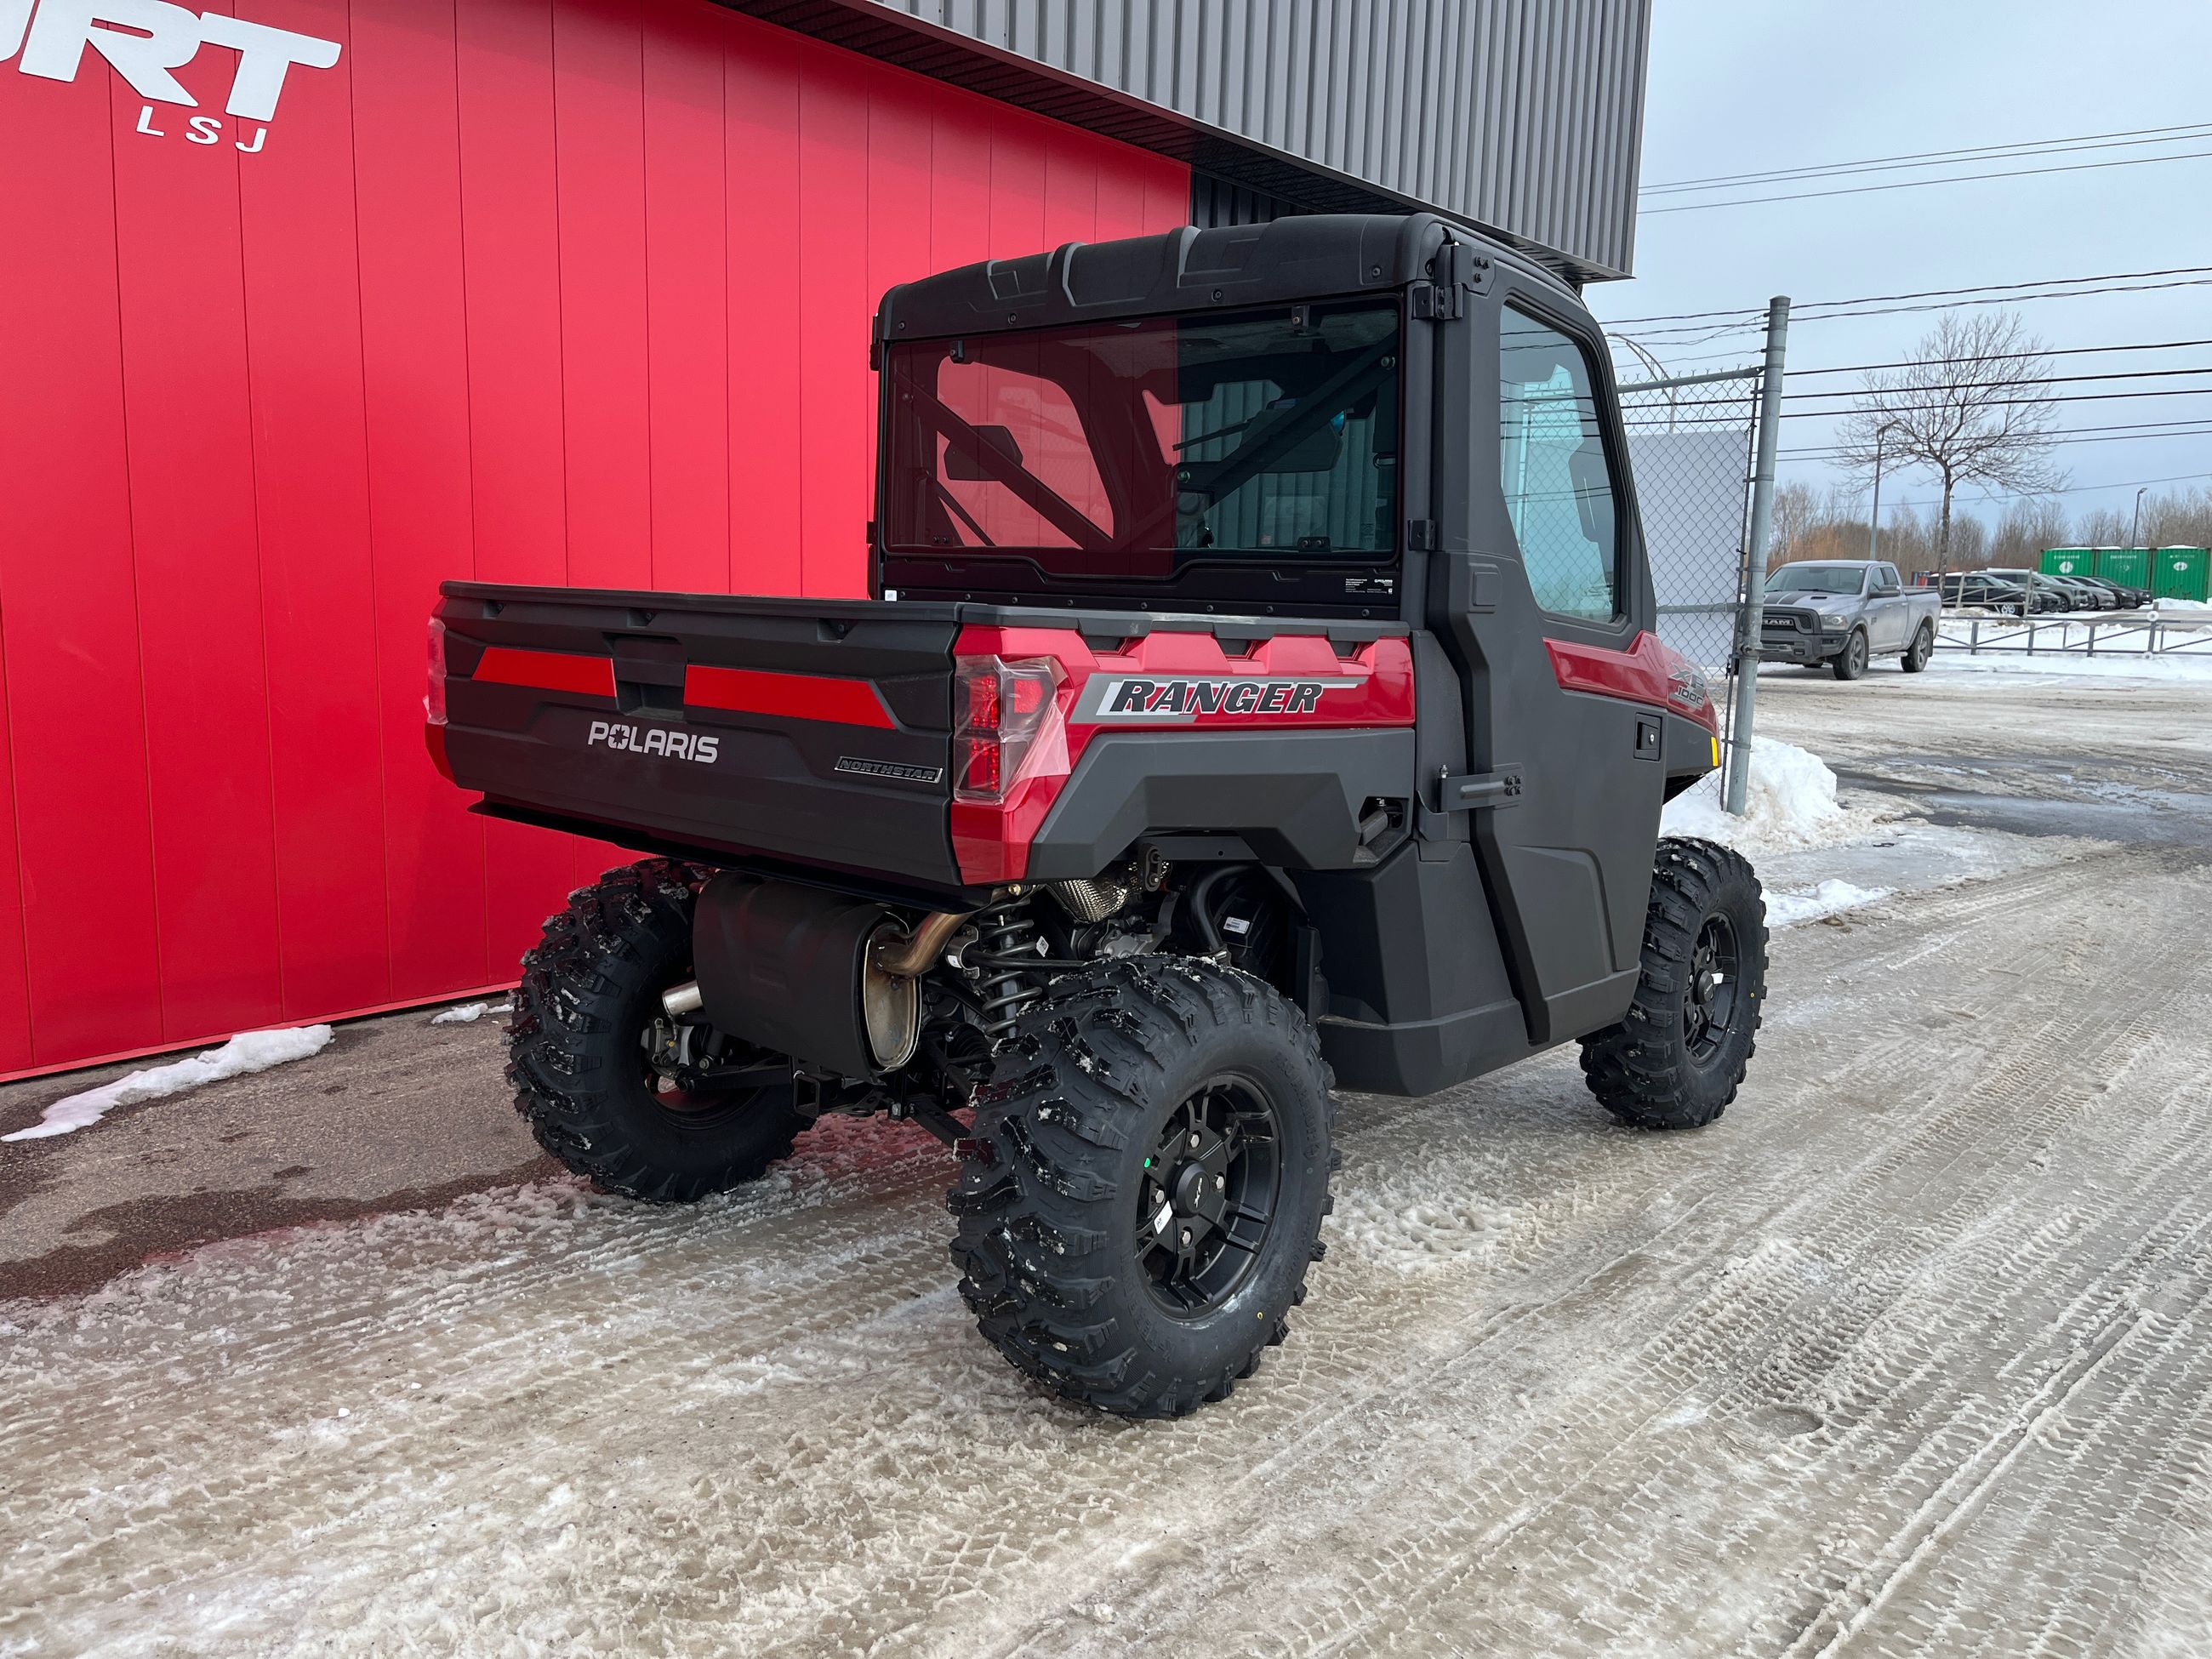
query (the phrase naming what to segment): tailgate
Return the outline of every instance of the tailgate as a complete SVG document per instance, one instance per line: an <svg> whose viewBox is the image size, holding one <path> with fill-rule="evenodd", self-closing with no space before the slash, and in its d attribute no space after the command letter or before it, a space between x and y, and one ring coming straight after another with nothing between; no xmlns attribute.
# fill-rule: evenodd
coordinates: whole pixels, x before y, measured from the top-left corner
<svg viewBox="0 0 2212 1659"><path fill-rule="evenodd" d="M952 656L958 625L953 606L520 587L446 583L435 615L445 629L445 758L456 784L482 793L491 812L572 827L634 846L767 856L933 890L960 887L948 826Z"/></svg>

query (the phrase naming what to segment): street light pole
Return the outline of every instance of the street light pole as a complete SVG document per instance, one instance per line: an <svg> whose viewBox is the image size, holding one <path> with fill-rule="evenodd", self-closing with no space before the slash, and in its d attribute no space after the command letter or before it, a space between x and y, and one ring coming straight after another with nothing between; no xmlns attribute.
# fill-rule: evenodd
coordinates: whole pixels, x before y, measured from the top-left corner
<svg viewBox="0 0 2212 1659"><path fill-rule="evenodd" d="M1883 457L1883 447L1887 433L1894 423L1886 422L1877 428L1868 558L1869 564L1876 561L1878 548L1880 493Z"/></svg>
<svg viewBox="0 0 2212 1659"><path fill-rule="evenodd" d="M2139 544L2140 511L2142 496L2146 492L2148 486L2137 489L2135 500L2130 534L2130 545L2132 549Z"/></svg>

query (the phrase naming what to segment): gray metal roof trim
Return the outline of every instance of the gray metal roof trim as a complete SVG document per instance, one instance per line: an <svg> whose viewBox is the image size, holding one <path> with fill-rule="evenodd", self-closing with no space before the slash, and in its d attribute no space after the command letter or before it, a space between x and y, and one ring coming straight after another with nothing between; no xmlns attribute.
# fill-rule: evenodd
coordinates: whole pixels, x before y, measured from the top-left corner
<svg viewBox="0 0 2212 1659"><path fill-rule="evenodd" d="M1553 248L1441 205L1376 185L1290 152L1267 147L1170 108L868 0L715 0L733 10L1024 109L1124 142L1319 213L1430 213L1519 252L1578 289L1589 282L1621 279L1627 273Z"/></svg>

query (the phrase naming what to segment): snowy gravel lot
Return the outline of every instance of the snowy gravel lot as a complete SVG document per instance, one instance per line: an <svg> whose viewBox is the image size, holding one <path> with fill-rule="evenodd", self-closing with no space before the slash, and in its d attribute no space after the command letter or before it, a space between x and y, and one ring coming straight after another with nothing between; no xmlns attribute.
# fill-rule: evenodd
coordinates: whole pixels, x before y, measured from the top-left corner
<svg viewBox="0 0 2212 1659"><path fill-rule="evenodd" d="M1348 1098L1332 1245L1288 1344L1228 1406L1170 1425L1103 1420L1039 1398L971 1332L945 1257L946 1158L921 1134L837 1121L759 1188L685 1212L603 1199L547 1172L500 1101L495 1021L429 1025L427 1012L346 1029L325 1054L186 1096L126 1106L78 1133L0 1147L0 1285L42 1292L0 1305L0 1655L640 1654L2204 1654L2212 1644L2212 683L2075 684L1944 673L1763 677L1761 728L1826 756L1872 826L1855 844L1778 854L1771 881L1890 892L1776 934L1769 1019L1744 1097L1711 1130L1668 1138L1614 1128L1560 1054L1420 1102ZM21 1127L79 1079L0 1090L0 1132Z"/></svg>

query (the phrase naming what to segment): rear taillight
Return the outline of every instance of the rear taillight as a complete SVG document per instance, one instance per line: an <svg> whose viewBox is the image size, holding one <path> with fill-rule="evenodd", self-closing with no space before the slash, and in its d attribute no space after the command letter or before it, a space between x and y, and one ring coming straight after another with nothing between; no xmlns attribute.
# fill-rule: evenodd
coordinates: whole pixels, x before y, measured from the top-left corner
<svg viewBox="0 0 2212 1659"><path fill-rule="evenodd" d="M1065 730L1056 694L1064 677L1059 664L1048 657L1006 661L994 656L964 656L956 659L956 720L954 740L954 793L957 800L986 805L1003 804L1018 784L1028 776L1065 775L1068 766Z"/></svg>
<svg viewBox="0 0 2212 1659"><path fill-rule="evenodd" d="M445 726L447 720L446 684L446 645L447 628L441 619L433 617L428 624L428 679L423 700L427 722L433 726Z"/></svg>

